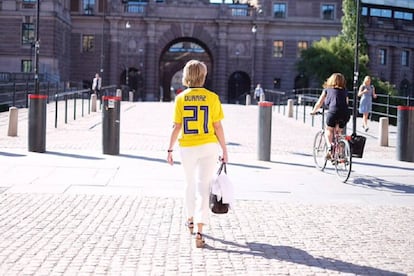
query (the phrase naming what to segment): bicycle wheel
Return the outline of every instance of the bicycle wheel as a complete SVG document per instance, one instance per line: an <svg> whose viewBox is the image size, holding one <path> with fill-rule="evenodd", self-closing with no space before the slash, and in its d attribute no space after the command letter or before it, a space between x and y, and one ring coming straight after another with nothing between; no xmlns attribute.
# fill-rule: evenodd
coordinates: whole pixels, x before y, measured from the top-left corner
<svg viewBox="0 0 414 276"><path fill-rule="evenodd" d="M322 171L323 171L327 164L326 155L327 146L326 145L324 131L322 130L316 134L314 141L313 148L313 155L316 168Z"/></svg>
<svg viewBox="0 0 414 276"><path fill-rule="evenodd" d="M345 183L348 179L350 175L351 171L352 161L352 156L349 143L348 141L344 139L340 139L338 142L337 146L335 149L334 157L333 161L335 165L335 169L339 178L341 179L341 181Z"/></svg>

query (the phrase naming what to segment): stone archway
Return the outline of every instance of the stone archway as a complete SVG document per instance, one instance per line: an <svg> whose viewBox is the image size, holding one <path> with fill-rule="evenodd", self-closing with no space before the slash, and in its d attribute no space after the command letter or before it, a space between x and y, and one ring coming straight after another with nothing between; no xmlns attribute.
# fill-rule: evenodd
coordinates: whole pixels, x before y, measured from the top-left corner
<svg viewBox="0 0 414 276"><path fill-rule="evenodd" d="M411 86L409 81L406 79L404 79L400 82L399 93L402 96L411 96L410 94L411 90Z"/></svg>
<svg viewBox="0 0 414 276"><path fill-rule="evenodd" d="M229 103L241 103L245 102L246 95L250 93L251 81L249 76L250 75L245 72L241 71L236 71L230 75L228 82L228 99Z"/></svg>
<svg viewBox="0 0 414 276"><path fill-rule="evenodd" d="M304 74L300 74L295 77L294 84L294 89L299 89L308 88L309 86L309 79Z"/></svg>
<svg viewBox="0 0 414 276"><path fill-rule="evenodd" d="M159 73L160 87L160 101L171 101L174 96L171 90L172 85L171 85L173 76L179 71L183 69L184 65L191 59L196 59L202 61L207 65L208 73L205 85L206 88L210 88L212 72L212 59L208 49L201 41L193 38L180 38L173 40L167 44L162 53L160 59Z"/></svg>
<svg viewBox="0 0 414 276"><path fill-rule="evenodd" d="M144 96L143 94L144 86L144 78L142 70L134 67L130 67L129 69L128 67L128 86L126 83L126 69L121 72L120 79L120 83L122 84L123 90L122 96L123 100L128 100L129 98L129 91L133 91L134 92L134 96L133 100L135 101L139 101L143 100Z"/></svg>

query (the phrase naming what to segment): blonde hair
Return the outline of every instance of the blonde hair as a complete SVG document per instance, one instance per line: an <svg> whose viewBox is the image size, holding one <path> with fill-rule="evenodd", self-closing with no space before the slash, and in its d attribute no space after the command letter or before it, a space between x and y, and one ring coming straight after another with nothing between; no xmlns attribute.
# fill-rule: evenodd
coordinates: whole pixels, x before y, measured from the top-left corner
<svg viewBox="0 0 414 276"><path fill-rule="evenodd" d="M346 89L346 80L344 76L340 73L333 73L325 82L323 85L324 88L331 88Z"/></svg>
<svg viewBox="0 0 414 276"><path fill-rule="evenodd" d="M183 71L182 84L187 87L202 87L204 84L206 78L207 72L207 66L203 62L196 60L191 60L189 61L188 61L183 69Z"/></svg>
<svg viewBox="0 0 414 276"><path fill-rule="evenodd" d="M366 75L363 81L364 86L368 80L371 81L371 77L367 75L367 77Z"/></svg>

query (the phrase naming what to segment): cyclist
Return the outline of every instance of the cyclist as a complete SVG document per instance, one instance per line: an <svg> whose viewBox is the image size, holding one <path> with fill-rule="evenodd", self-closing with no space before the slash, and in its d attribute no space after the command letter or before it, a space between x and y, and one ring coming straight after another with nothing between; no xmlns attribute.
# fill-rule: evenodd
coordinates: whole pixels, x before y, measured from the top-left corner
<svg viewBox="0 0 414 276"><path fill-rule="evenodd" d="M346 89L346 80L344 76L340 73L333 73L325 82L323 86L324 88L322 92L311 113L313 115L325 104L328 108L326 119L325 135L327 146L328 151L326 156L327 160L331 158L332 144L334 132L336 127L338 126L337 130L341 135L343 129L350 118L350 113L348 107L348 92Z"/></svg>

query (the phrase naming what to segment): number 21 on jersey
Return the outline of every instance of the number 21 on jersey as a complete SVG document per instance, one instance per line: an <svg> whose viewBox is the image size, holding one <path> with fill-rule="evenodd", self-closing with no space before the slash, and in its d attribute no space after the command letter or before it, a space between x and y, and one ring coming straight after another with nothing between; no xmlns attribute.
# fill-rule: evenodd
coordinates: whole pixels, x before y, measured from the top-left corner
<svg viewBox="0 0 414 276"><path fill-rule="evenodd" d="M184 106L184 110L187 111L191 111L192 115L183 117L184 134L199 134L199 129L197 128L190 128L189 125L190 122L196 122L197 127L198 126L202 123L204 134L208 134L208 126L209 110L208 106L199 106L193 105L195 106Z"/></svg>

